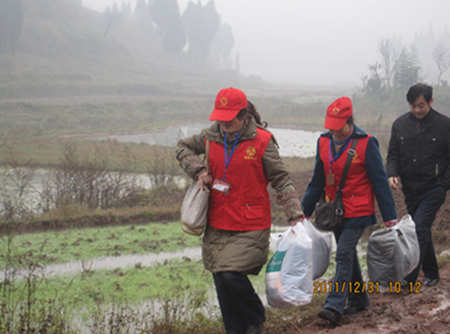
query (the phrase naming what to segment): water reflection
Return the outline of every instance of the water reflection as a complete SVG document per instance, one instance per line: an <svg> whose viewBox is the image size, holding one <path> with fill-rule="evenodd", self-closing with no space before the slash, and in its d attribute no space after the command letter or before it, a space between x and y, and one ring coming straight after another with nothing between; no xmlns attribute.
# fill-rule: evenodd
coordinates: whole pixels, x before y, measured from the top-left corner
<svg viewBox="0 0 450 334"><path fill-rule="evenodd" d="M164 131L136 134L103 136L93 137L93 139L104 140L116 140L121 142L146 143L152 145L175 146L179 140L190 136L194 134L198 134L204 128L210 126L210 123L197 123L189 125L170 127ZM267 128L274 136L280 148L280 156L287 156L310 157L315 155L316 151L317 140L320 135L321 131L307 131L290 129L272 128Z"/></svg>

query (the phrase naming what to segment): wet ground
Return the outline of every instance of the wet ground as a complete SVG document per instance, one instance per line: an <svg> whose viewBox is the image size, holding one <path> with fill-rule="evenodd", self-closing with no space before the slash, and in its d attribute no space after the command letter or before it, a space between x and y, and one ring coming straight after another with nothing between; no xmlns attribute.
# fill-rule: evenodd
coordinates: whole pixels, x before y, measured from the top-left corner
<svg viewBox="0 0 450 334"><path fill-rule="evenodd" d="M354 315L344 316L342 326L332 327L329 322L321 319L315 314L308 318L300 320L297 331L284 332L290 334L298 333L307 334L317 333L338 334L354 334L358 333L373 334L450 334L450 263L446 263L444 267L440 269L441 280L437 286L433 287L422 286L419 293L400 292L371 294L371 307L367 310ZM450 194L438 213L433 226L433 240L437 254L447 254L450 246ZM312 171L293 173L292 178L301 198L312 176ZM400 190L393 193L396 204L397 213L400 218L407 213L402 192ZM375 226L366 230L365 237L367 238L373 230L379 228L379 223ZM421 272L418 282L424 283L424 278ZM378 223L382 221L378 213Z"/></svg>
<svg viewBox="0 0 450 334"><path fill-rule="evenodd" d="M389 292L374 294L370 295L371 307L367 310L351 315L343 316L342 326L333 326L327 321L321 319L314 315L306 319L302 319L298 327L300 331L291 331L286 333L319 334L323 333L334 334L350 334L354 333L375 334L444 334L450 333L450 263L447 263L440 271L441 280L437 286L431 287L421 286L420 293L413 293L400 291L399 293ZM423 283L425 277L421 276L418 281Z"/></svg>
<svg viewBox="0 0 450 334"><path fill-rule="evenodd" d="M142 266L151 266L158 262L160 263L166 260L175 259L188 258L192 260L196 260L201 259L201 248L186 248L182 250L173 252L148 253L143 255L126 255L106 257L96 258L91 260L67 262L67 263L48 265L43 268L42 272L46 277L72 275L79 273L86 269L91 270L97 270L104 269L111 270L117 268L121 268L132 267L139 264Z"/></svg>

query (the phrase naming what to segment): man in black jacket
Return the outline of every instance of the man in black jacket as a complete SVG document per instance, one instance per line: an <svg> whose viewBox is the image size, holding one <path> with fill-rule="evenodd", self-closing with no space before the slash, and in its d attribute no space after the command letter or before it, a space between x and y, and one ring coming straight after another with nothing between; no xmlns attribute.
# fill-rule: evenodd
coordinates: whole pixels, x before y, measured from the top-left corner
<svg viewBox="0 0 450 334"><path fill-rule="evenodd" d="M411 87L406 95L411 111L399 117L393 124L389 145L386 169L391 188L395 190L399 188L400 179L408 212L414 220L420 248L420 263L409 275L404 278L404 283L416 282L421 265L426 279L424 284L428 286L435 286L440 280L438 267L431 232L432 225L438 211L445 200L447 190L450 188L450 118L439 113L432 109L432 87L420 83Z"/></svg>

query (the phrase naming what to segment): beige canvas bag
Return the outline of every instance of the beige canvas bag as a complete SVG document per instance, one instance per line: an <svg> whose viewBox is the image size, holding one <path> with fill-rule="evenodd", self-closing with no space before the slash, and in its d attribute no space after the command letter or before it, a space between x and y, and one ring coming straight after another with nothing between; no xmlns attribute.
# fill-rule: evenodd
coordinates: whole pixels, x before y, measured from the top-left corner
<svg viewBox="0 0 450 334"><path fill-rule="evenodd" d="M207 223L209 200L209 190L206 188L202 191L198 185L198 182L194 180L188 189L183 201L181 211L181 222L183 231L192 235L200 235L202 234ZM209 139L206 142L206 150L205 154L206 160L206 168L209 175Z"/></svg>

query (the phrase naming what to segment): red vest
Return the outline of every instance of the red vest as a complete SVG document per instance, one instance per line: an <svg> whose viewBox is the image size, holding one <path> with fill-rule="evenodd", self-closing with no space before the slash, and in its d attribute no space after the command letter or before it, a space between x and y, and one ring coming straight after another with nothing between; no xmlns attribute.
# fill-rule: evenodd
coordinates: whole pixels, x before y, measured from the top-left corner
<svg viewBox="0 0 450 334"><path fill-rule="evenodd" d="M228 167L225 181L232 184L227 196L217 191L211 189L208 224L217 229L237 231L247 231L268 229L271 225L271 211L270 200L267 188L269 182L265 175L262 162L262 158L272 135L267 131L257 128L257 137L241 142L235 149ZM223 179L225 170L224 151L224 146L216 142L210 142L210 164L212 179Z"/></svg>
<svg viewBox="0 0 450 334"><path fill-rule="evenodd" d="M366 151L367 145L370 135L367 137L359 138L355 149L356 153L352 159L343 190L344 218L350 218L371 215L375 213L375 198L371 183L367 174L365 166ZM342 174L352 141L351 141L339 158L331 164L331 171L334 175L334 185L325 185L325 193L331 202L334 198L341 179ZM324 166L325 180L329 174L330 158L330 143L331 139L328 137L321 137L319 143L320 157Z"/></svg>

